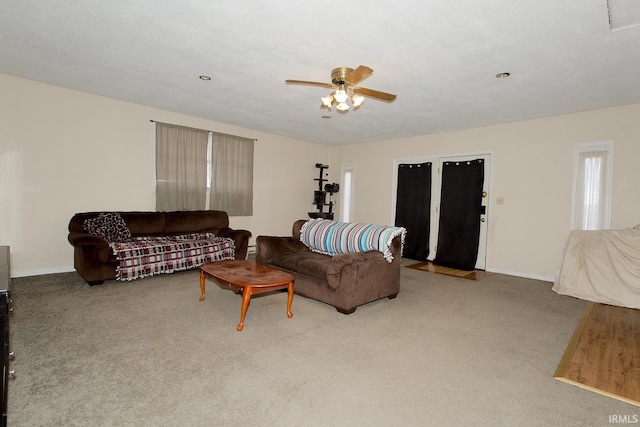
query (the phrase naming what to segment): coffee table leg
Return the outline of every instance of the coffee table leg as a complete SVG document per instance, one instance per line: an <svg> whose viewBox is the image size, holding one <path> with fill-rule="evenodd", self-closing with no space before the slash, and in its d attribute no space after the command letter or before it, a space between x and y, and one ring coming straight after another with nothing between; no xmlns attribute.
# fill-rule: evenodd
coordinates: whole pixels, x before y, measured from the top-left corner
<svg viewBox="0 0 640 427"><path fill-rule="evenodd" d="M292 318L293 316L292 312L291 311L291 306L293 298L294 292L293 286L293 282L288 283L288 291L287 310L287 314L288 318Z"/></svg>
<svg viewBox="0 0 640 427"><path fill-rule="evenodd" d="M240 322L237 327L237 331L242 331L246 314L251 296L252 294L252 290L251 286L245 286L243 290L241 313Z"/></svg>
<svg viewBox="0 0 640 427"><path fill-rule="evenodd" d="M205 275L204 271L201 271L200 276L200 280L201 296L199 297L199 301L203 301L205 298Z"/></svg>

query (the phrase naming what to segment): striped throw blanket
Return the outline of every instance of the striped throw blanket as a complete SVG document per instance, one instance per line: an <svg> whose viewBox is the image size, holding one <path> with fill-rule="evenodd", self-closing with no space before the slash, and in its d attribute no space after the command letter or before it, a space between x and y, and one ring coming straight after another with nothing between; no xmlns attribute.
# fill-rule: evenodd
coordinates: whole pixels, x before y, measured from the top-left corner
<svg viewBox="0 0 640 427"><path fill-rule="evenodd" d="M391 243L396 236L402 236L402 242L404 246L406 229L402 227L391 227L368 224L339 222L322 219L314 219L302 224L300 238L301 242L315 252L333 256L342 253L362 252L375 250L383 253L385 259L390 263L394 259L391 250Z"/></svg>
<svg viewBox="0 0 640 427"><path fill-rule="evenodd" d="M211 233L174 236L138 237L126 242L115 242L110 244L114 254L119 262L119 265L116 269L116 280L128 281L158 274L191 269L209 262L234 259L235 255L235 242L229 238L217 237Z"/></svg>

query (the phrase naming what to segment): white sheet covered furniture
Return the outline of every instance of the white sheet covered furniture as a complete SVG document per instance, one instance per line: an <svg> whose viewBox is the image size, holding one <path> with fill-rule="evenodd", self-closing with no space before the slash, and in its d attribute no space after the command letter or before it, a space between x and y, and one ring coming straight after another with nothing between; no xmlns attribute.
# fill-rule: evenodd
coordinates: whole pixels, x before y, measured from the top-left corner
<svg viewBox="0 0 640 427"><path fill-rule="evenodd" d="M576 230L571 232L565 250L564 257L559 275L552 288L557 293L595 302L631 308L640 309L640 225L629 229L615 230L583 231Z"/></svg>

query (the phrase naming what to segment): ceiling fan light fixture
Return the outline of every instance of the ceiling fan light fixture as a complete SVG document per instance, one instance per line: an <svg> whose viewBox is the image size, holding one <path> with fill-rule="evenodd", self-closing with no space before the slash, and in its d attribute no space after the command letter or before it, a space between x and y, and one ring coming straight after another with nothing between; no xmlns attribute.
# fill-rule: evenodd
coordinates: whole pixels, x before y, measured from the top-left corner
<svg viewBox="0 0 640 427"><path fill-rule="evenodd" d="M333 69L331 73L331 83L327 83L301 80L285 80L285 84L297 84L311 86L317 86L325 88L330 88L334 91L325 97L321 97L321 103L320 108L331 110L334 105L341 113L347 112L352 106L355 111L363 104L365 96L387 102L392 102L396 99L396 95L357 86L361 81L369 77L373 72L371 68L361 65L354 69L347 67L341 67Z"/></svg>
<svg viewBox="0 0 640 427"><path fill-rule="evenodd" d="M344 89L342 85L335 91L335 92L333 96L337 103L345 103L348 97L347 93Z"/></svg>
<svg viewBox="0 0 640 427"><path fill-rule="evenodd" d="M353 107L356 108L360 106L364 101L364 97L358 94L354 94L352 97L352 99Z"/></svg>
<svg viewBox="0 0 640 427"><path fill-rule="evenodd" d="M329 96L321 98L323 106L327 108L331 108L333 100L333 96L331 95L329 95Z"/></svg>

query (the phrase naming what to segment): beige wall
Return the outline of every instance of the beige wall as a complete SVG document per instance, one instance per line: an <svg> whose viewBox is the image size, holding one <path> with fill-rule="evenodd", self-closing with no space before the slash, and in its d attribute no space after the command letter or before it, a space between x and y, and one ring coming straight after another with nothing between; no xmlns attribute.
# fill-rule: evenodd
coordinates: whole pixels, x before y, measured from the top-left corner
<svg viewBox="0 0 640 427"><path fill-rule="evenodd" d="M392 187L393 167L394 159L425 157L463 153L492 152L492 187L489 203L489 235L487 261L487 270L523 276L552 280L560 265L564 246L570 230L574 145L579 142L614 141L614 168L612 204L612 228L624 228L640 224L640 192L636 189L640 176L640 105L629 106L481 128L359 145L332 147L330 163L338 171L342 163L356 163L355 194L355 221L387 224L392 222L392 207L395 191ZM504 204L496 205L497 197L504 197Z"/></svg>
<svg viewBox="0 0 640 427"><path fill-rule="evenodd" d="M106 98L0 74L0 213L0 244L11 246L12 275L17 276L32 275L73 270L73 250L67 239L67 226L72 215L77 212L107 210L155 210L155 196L153 192L154 140L155 127L150 119L259 139L255 145L255 176L254 215L250 217L231 217L231 227L251 230L255 239L258 234L289 234L294 220L306 217L311 206L316 174L315 163L328 161L329 147L291 139Z"/></svg>
<svg viewBox="0 0 640 427"><path fill-rule="evenodd" d="M580 142L615 141L612 228L630 227L640 223L640 195L636 189L640 173L637 166L640 155L640 105L636 105L468 130L357 145L328 147L52 86L0 74L0 244L11 245L13 276L71 271L74 251L67 241L67 223L75 212L94 210L154 210L153 176L154 126L149 119L208 129L256 139L254 216L231 218L231 227L250 229L255 237L261 234L285 235L290 233L292 222L312 210L312 191L316 189L317 162L330 164L330 182L340 182L340 164L356 163L354 221L388 224L393 221L393 160L463 153L492 152L493 162L487 270L551 280L559 267L570 224L574 144ZM497 196L504 198L504 205L496 205Z"/></svg>

